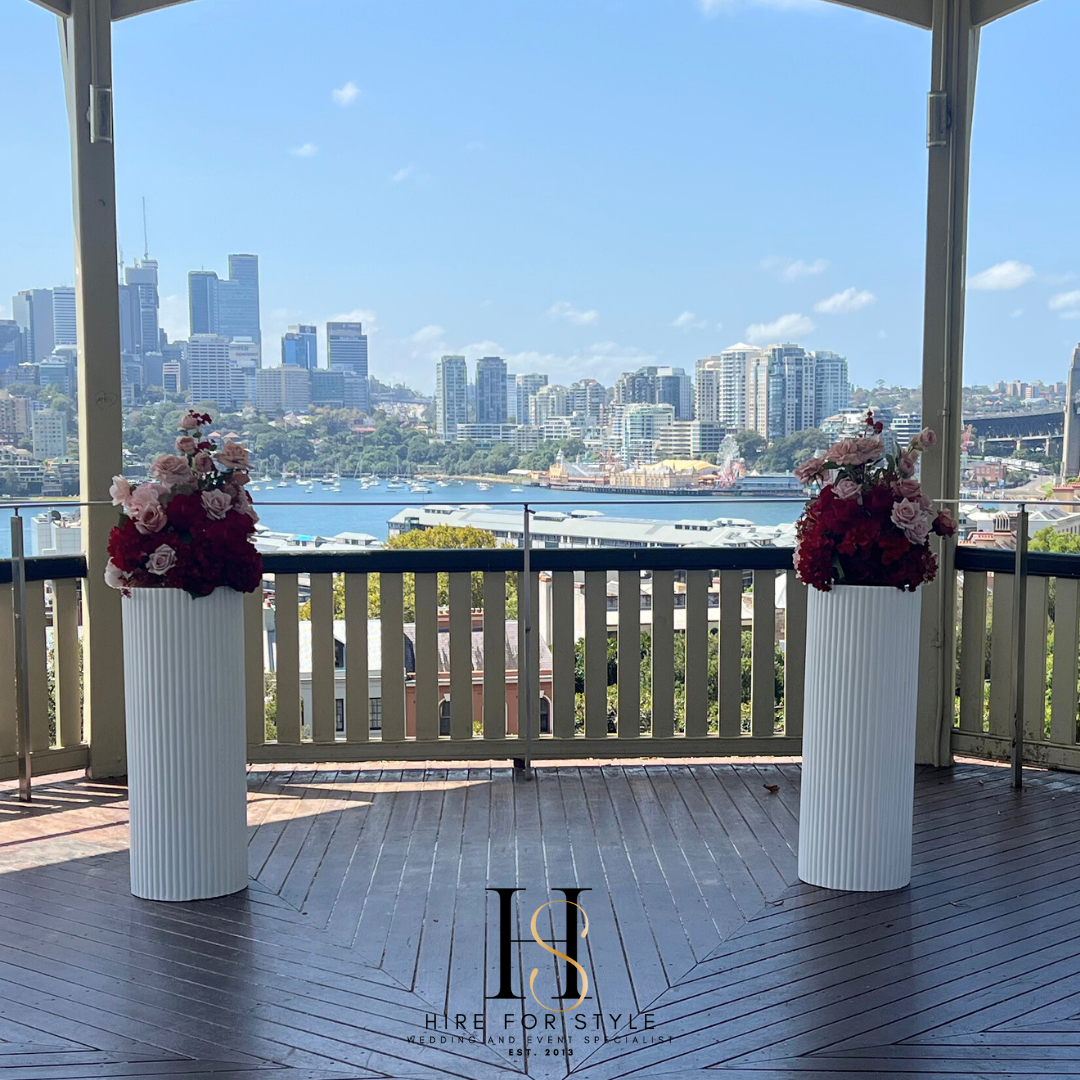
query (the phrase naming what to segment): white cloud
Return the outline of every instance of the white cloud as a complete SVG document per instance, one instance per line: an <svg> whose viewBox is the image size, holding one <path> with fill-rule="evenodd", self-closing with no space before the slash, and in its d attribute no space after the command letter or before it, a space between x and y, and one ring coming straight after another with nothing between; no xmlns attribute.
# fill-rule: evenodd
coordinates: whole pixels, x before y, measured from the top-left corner
<svg viewBox="0 0 1080 1080"><path fill-rule="evenodd" d="M361 322L364 326L365 333L370 334L377 331L377 317L375 311L368 309L354 309L350 311L333 315L326 321L339 322Z"/></svg>
<svg viewBox="0 0 1080 1080"><path fill-rule="evenodd" d="M756 344L789 341L807 334L814 330L815 324L810 318L800 314L793 313L783 315L772 322L751 324L746 331L748 341Z"/></svg>
<svg viewBox="0 0 1080 1080"><path fill-rule="evenodd" d="M812 276L822 273L829 265L827 260L820 258L809 262L801 259L796 260L775 256L771 256L761 260L760 266L764 269L773 273L785 282L792 282L804 276Z"/></svg>
<svg viewBox="0 0 1080 1080"><path fill-rule="evenodd" d="M815 304L814 310L820 313L829 314L846 314L856 312L875 303L877 298L874 294L866 290L858 290L852 287L835 294Z"/></svg>
<svg viewBox="0 0 1080 1080"><path fill-rule="evenodd" d="M698 319L694 313L689 311L684 311L674 319L671 325L675 328L682 330L697 329L704 329L707 325L707 320L703 319Z"/></svg>
<svg viewBox="0 0 1080 1080"><path fill-rule="evenodd" d="M401 183L410 177L415 172L415 166L409 165L398 170L390 176L391 183Z"/></svg>
<svg viewBox="0 0 1080 1080"><path fill-rule="evenodd" d="M1035 277L1035 271L1033 267L1015 260L1008 260L992 266L976 274L968 279L968 287L974 290L985 291L1000 291L1011 290L1021 287Z"/></svg>
<svg viewBox="0 0 1080 1080"><path fill-rule="evenodd" d="M1058 312L1061 318L1080 318L1080 289L1057 294L1051 298L1048 305L1050 310Z"/></svg>
<svg viewBox="0 0 1080 1080"><path fill-rule="evenodd" d="M595 324L599 318L599 312L594 309L586 310L575 309L568 301L559 301L551 306L546 313L549 318L555 320L563 320L577 326L590 325Z"/></svg>
<svg viewBox="0 0 1080 1080"><path fill-rule="evenodd" d="M331 93L333 102L340 107L346 107L352 104L360 96L361 92L354 82L350 80L344 84L341 88L333 89Z"/></svg>
<svg viewBox="0 0 1080 1080"><path fill-rule="evenodd" d="M1011 318L1019 318L1024 315L1025 309L1021 308L1017 308L1011 312Z"/></svg>
<svg viewBox="0 0 1080 1080"><path fill-rule="evenodd" d="M443 339L445 333L444 328L436 324L431 324L423 327L417 331L411 336L411 340L418 344L425 344Z"/></svg>
<svg viewBox="0 0 1080 1080"><path fill-rule="evenodd" d="M318 147L310 141L299 146L290 149L289 152L292 156L303 157L314 157L318 152Z"/></svg>

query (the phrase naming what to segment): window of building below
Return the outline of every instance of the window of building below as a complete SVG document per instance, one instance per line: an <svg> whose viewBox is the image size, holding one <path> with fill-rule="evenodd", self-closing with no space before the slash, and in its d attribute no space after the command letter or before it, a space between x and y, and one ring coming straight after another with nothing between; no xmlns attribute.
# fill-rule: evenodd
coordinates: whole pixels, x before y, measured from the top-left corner
<svg viewBox="0 0 1080 1080"><path fill-rule="evenodd" d="M335 735L345 735L345 719L344 698L335 698Z"/></svg>
<svg viewBox="0 0 1080 1080"><path fill-rule="evenodd" d="M439 709L439 732L440 736L449 736L451 732L451 714L450 697L442 698Z"/></svg>
<svg viewBox="0 0 1080 1080"><path fill-rule="evenodd" d="M369 698L369 726L372 731L381 731L382 727L382 717L381 698Z"/></svg>

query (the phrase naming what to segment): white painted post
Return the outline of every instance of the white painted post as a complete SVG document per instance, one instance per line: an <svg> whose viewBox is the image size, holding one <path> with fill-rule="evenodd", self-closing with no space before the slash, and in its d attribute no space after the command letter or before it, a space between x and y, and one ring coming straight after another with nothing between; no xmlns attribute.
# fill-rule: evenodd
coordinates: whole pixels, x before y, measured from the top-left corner
<svg viewBox="0 0 1080 1080"><path fill-rule="evenodd" d="M58 18L71 139L78 358L80 497L83 502L107 500L111 477L120 471L122 460L121 380L114 157L111 135L111 6L108 0L72 0L70 16ZM126 774L121 609L120 594L103 583L108 533L117 516L109 505L82 509L82 536L88 574L83 589L84 704L90 775L96 778ZM92 95L95 103L95 137L92 142L90 112Z"/></svg>
<svg viewBox="0 0 1080 1080"><path fill-rule="evenodd" d="M923 422L937 431L938 443L923 456L921 476L925 493L934 500L957 500L959 492L965 289L970 148L979 34L970 17L970 0L933 0L931 92L928 109L928 148L929 160L922 394ZM955 697L955 631L957 592L954 539L936 543L939 566L935 582L923 588L917 740L917 762L943 766L951 761L950 741Z"/></svg>

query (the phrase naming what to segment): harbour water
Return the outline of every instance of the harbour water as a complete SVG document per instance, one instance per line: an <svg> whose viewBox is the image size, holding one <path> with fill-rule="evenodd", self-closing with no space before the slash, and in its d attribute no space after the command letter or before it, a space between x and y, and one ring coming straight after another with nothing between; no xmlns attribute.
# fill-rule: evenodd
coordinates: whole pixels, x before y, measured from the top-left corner
<svg viewBox="0 0 1080 1080"><path fill-rule="evenodd" d="M356 479L340 479L337 491L318 483L311 486L291 481L281 488L276 480L265 484L255 480L252 494L262 522L271 531L329 538L343 532L367 533L383 541L387 536L387 520L405 507L434 504L481 505L511 509L526 502L564 510L587 508L615 517L670 521L685 519L711 521L720 518L742 519L757 525L777 525L794 522L802 511L802 500L723 496L675 498L668 496L638 496L572 491L497 483L481 488L473 481L453 482L444 487L427 481L428 492L411 491L407 485L388 489L386 480L376 487L364 488ZM0 508L0 558L10 556L10 510ZM36 554L32 518L38 511L24 510L27 551ZM61 503L55 506L66 513L70 509Z"/></svg>

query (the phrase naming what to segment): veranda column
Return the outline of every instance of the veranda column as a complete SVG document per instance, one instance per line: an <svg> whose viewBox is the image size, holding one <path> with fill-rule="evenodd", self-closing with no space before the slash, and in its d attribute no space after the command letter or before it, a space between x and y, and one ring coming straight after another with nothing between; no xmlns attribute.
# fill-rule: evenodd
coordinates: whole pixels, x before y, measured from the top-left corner
<svg viewBox="0 0 1080 1080"><path fill-rule="evenodd" d="M922 422L940 432L937 444L924 455L921 472L923 490L929 498L951 500L959 497L968 199L971 133L980 30L971 21L971 0L933 0L931 101L928 110L928 146L929 162L922 396ZM935 541L940 566L936 580L923 588L916 761L943 766L951 761L950 736L955 699L955 615L957 596L954 538Z"/></svg>
<svg viewBox="0 0 1080 1080"><path fill-rule="evenodd" d="M78 335L78 406L81 501L107 500L111 477L122 470L121 376L114 160L110 121L107 139L92 140L90 123L91 85L111 91L111 13L109 0L71 0L71 16L58 18L71 141L76 301ZM82 509L82 539L87 561L87 578L83 583L84 717L90 749L90 772L96 778L126 774L121 613L120 594L104 584L108 534L117 514L110 506L96 506Z"/></svg>

